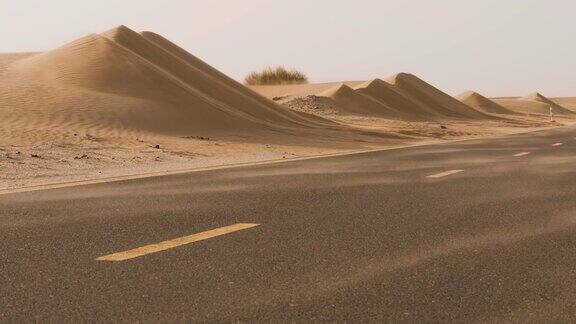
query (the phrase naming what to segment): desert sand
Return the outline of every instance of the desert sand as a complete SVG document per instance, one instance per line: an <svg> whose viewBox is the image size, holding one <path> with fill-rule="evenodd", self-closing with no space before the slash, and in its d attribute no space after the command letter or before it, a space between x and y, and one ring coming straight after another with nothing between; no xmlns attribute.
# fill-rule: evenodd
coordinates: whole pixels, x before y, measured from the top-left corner
<svg viewBox="0 0 576 324"><path fill-rule="evenodd" d="M518 113L511 110L476 92L472 91L468 91L456 96L457 99L461 101L467 105L485 113L498 114L512 114L514 115Z"/></svg>
<svg viewBox="0 0 576 324"><path fill-rule="evenodd" d="M549 123L549 104L535 99L514 97L491 99L471 91L452 97L414 75L406 73L400 73L384 79L378 79L367 81L346 81L338 83L328 83L301 85L254 86L250 87L265 96L283 104L291 109L317 115L343 124L412 136L415 141L428 141L487 136L525 131L543 127L554 127L564 123L572 123L573 115L569 113L555 115L555 123Z"/></svg>
<svg viewBox="0 0 576 324"><path fill-rule="evenodd" d="M523 114L534 115L550 115L550 109L552 109L552 114L559 118L566 117L571 118L575 116L575 112L559 104L539 93L533 93L524 97L516 98L495 98L494 101L510 110Z"/></svg>
<svg viewBox="0 0 576 324"><path fill-rule="evenodd" d="M137 33L123 25L102 33L88 35L50 51L39 53L0 54L0 190L44 184L240 163L365 150L520 132L569 122L576 114L539 94L519 99L489 99L474 93L452 97L412 74L400 73L385 79L299 85L245 87L168 40L152 32ZM551 105L558 116L557 123L551 123L545 118Z"/></svg>
<svg viewBox="0 0 576 324"><path fill-rule="evenodd" d="M572 111L576 112L576 97L560 97L556 98L550 98L550 100L551 100L557 104Z"/></svg>

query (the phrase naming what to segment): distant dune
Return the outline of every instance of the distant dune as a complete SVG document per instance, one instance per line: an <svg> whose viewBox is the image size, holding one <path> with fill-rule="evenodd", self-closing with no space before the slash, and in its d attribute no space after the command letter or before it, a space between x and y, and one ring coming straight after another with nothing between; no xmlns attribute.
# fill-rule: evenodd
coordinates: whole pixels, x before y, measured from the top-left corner
<svg viewBox="0 0 576 324"><path fill-rule="evenodd" d="M510 110L523 114L549 114L549 105L544 103L531 100L517 99L491 99L496 103Z"/></svg>
<svg viewBox="0 0 576 324"><path fill-rule="evenodd" d="M517 113L487 98L476 92L472 91L468 91L456 96L457 99L461 101L467 105L485 113L506 114L517 114Z"/></svg>
<svg viewBox="0 0 576 324"><path fill-rule="evenodd" d="M572 116L576 115L574 112L561 106L539 93L534 93L521 98L499 98L493 99L493 101L513 111L524 114L533 114L548 115L550 111L551 106L553 114L565 116Z"/></svg>
<svg viewBox="0 0 576 324"><path fill-rule="evenodd" d="M560 97L556 98L552 98L550 99L559 105L568 109L572 111L576 112L576 97Z"/></svg>
<svg viewBox="0 0 576 324"><path fill-rule="evenodd" d="M378 79L363 82L357 81L350 81L339 83L328 83L301 85L257 86L251 88L264 95L273 98L284 100L311 95L330 98L334 100L338 110L344 113L407 120L486 120L493 118L480 110L467 105L411 74L399 73L384 80Z"/></svg>
<svg viewBox="0 0 576 324"><path fill-rule="evenodd" d="M247 87L262 95L270 99L292 99L312 95L316 95L336 88L343 84L353 88L358 85L363 83L366 81L343 81L339 82L314 83L306 84L278 85L261 85L249 86Z"/></svg>
<svg viewBox="0 0 576 324"><path fill-rule="evenodd" d="M521 99L527 100L531 100L539 102L541 102L552 107L553 113L558 114L565 114L569 115L573 114L573 112L563 107L556 103L539 93L536 92L531 94Z"/></svg>
<svg viewBox="0 0 576 324"><path fill-rule="evenodd" d="M355 114L367 116L377 116L387 118L400 118L402 115L392 108L372 97L364 94L352 88L345 84L341 84L318 94L318 96L330 98L334 101L334 108L338 110L342 113Z"/></svg>

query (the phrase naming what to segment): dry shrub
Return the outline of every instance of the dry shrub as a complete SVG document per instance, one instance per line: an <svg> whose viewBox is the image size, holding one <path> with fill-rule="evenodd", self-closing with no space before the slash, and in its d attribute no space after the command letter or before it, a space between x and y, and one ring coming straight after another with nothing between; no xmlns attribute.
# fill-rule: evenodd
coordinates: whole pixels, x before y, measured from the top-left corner
<svg viewBox="0 0 576 324"><path fill-rule="evenodd" d="M246 76L244 81L248 85L267 85L290 84L301 84L308 83L308 79L305 74L294 69L288 70L281 66L274 68L266 68L260 71L254 71L250 73Z"/></svg>

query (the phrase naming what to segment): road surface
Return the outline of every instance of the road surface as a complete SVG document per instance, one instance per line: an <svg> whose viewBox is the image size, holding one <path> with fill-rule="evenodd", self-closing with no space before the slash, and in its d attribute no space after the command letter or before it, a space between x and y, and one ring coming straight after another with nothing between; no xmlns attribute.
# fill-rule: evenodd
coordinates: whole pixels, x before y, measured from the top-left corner
<svg viewBox="0 0 576 324"><path fill-rule="evenodd" d="M0 196L0 322L48 321L59 322L96 321L240 321L255 322L345 320L354 321L575 321L576 313L576 127L562 128L492 139L475 140L274 164L226 169L22 193Z"/></svg>

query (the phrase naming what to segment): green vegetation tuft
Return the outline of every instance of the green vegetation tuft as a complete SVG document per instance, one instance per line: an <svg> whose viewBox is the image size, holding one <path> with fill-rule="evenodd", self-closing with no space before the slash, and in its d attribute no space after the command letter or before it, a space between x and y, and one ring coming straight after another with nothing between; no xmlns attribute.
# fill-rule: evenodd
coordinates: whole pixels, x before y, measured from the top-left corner
<svg viewBox="0 0 576 324"><path fill-rule="evenodd" d="M281 66L274 68L266 68L260 71L255 71L248 74L245 78L245 84L250 85L268 85L291 84L303 84L308 83L308 77L303 73L293 69L289 70Z"/></svg>

